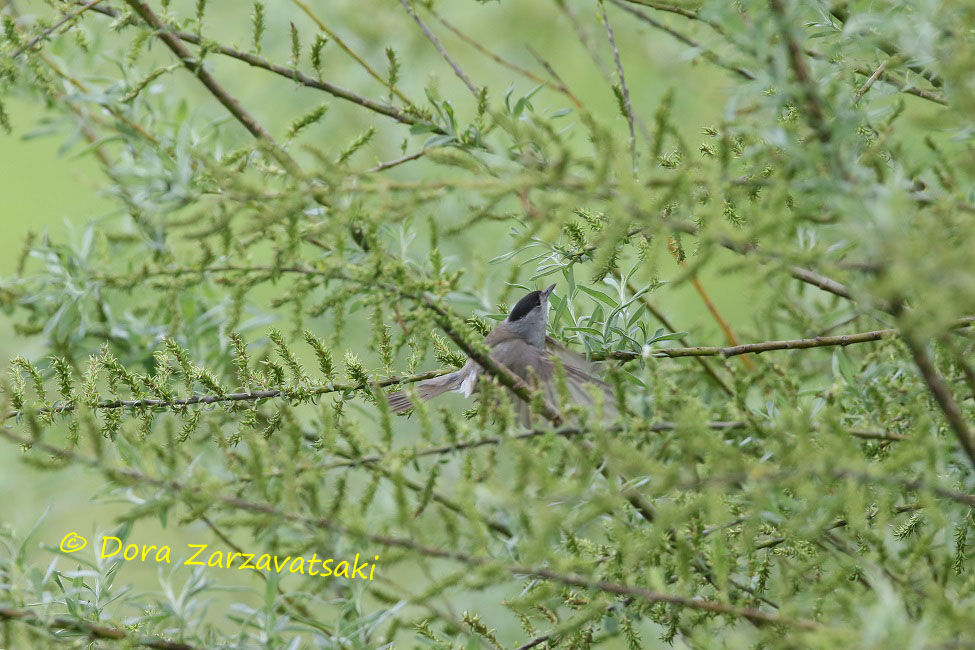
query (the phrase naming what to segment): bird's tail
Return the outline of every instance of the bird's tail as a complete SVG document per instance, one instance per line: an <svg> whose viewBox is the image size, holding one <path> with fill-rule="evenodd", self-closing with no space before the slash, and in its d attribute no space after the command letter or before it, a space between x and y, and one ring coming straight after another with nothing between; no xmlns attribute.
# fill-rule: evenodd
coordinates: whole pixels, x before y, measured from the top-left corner
<svg viewBox="0 0 975 650"><path fill-rule="evenodd" d="M414 386L418 398L424 401L450 390L460 388L465 376L465 368L458 371L418 382ZM405 391L397 391L388 395L387 399L393 413L402 413L414 407L414 403Z"/></svg>

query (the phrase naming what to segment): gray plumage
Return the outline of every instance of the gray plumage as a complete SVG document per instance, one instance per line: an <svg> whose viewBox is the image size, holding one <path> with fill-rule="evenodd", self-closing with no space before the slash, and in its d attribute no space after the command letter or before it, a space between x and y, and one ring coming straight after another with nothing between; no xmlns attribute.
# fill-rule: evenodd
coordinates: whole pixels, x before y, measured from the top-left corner
<svg viewBox="0 0 975 650"><path fill-rule="evenodd" d="M595 376L595 370L589 362L557 341L545 335L549 296L554 288L554 284L543 291L533 291L520 300L505 319L488 334L484 342L491 350L491 358L525 381L532 381L532 374L549 402L553 407L558 401L554 379L556 357L561 361L570 397L574 403L591 404L594 400L588 391L590 386L603 393L604 412L606 416L616 416L615 399L611 386ZM446 375L417 382L414 386L417 398L425 400L454 389L469 397L474 391L478 376L484 371L474 360L469 360L462 368ZM396 413L404 412L415 406L405 391L397 391L388 396L390 407ZM523 424L527 424L529 416L527 405L518 398L517 405Z"/></svg>

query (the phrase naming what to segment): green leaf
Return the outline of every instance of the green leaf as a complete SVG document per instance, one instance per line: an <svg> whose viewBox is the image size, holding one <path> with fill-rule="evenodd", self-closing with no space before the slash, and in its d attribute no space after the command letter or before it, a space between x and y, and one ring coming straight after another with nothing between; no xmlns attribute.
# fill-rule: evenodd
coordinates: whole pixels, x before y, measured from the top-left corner
<svg viewBox="0 0 975 650"><path fill-rule="evenodd" d="M616 308L619 304L606 294L591 288L584 285L579 285L578 288L585 293L611 307Z"/></svg>

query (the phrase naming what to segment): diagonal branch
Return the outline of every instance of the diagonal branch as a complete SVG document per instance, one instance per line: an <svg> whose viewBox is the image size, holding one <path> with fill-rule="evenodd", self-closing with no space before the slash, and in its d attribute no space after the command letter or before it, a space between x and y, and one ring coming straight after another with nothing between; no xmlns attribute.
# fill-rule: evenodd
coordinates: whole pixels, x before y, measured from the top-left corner
<svg viewBox="0 0 975 650"><path fill-rule="evenodd" d="M187 70L194 74L224 107L256 138L266 144L273 155L290 173L299 178L303 175L296 161L274 141L273 137L243 107L238 100L227 92L206 69L201 60L197 59L183 44L182 40L170 31L143 0L125 0L128 5L149 25L155 30L158 37L179 59Z"/></svg>
<svg viewBox="0 0 975 650"><path fill-rule="evenodd" d="M11 60L17 59L23 52L31 50L36 44L45 39L55 31L67 23L73 20L87 10L92 8L103 0L92 0L82 5L72 12L67 14L60 20L26 44L16 50L11 56Z"/></svg>
<svg viewBox="0 0 975 650"><path fill-rule="evenodd" d="M209 51L241 61L253 67L263 69L307 87L323 91L335 97L358 105L366 109L391 118L401 123L410 125L423 124L430 127L432 131L441 135L445 133L441 128L395 107L360 96L345 88L309 76L294 69L272 63L260 56L222 45L212 44L208 41ZM182 41L200 46L202 41L198 35L186 31L171 30L170 33ZM119 12L109 7L93 7L91 10L116 19L120 16Z"/></svg>
<svg viewBox="0 0 975 650"><path fill-rule="evenodd" d="M916 339L912 334L906 334L902 337L910 350L917 366L932 395L944 414L958 441L973 467L975 469L975 439L949 387L942 376L938 372L924 344Z"/></svg>
<svg viewBox="0 0 975 650"><path fill-rule="evenodd" d="M449 54L437 38L417 14L408 0L400 0L400 2L409 14L419 26L421 30L427 38L431 42L461 80L475 97L479 96L480 92L460 66Z"/></svg>

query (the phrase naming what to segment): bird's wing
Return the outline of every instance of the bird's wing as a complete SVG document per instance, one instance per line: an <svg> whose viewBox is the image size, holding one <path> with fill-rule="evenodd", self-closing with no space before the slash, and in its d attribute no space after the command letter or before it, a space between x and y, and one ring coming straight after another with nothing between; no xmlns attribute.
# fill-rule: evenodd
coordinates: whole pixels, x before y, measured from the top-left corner
<svg viewBox="0 0 975 650"><path fill-rule="evenodd" d="M546 337L546 352L552 358L558 358L561 362L565 372L566 382L569 388L570 396L578 403L587 404L592 402L592 398L585 386L590 385L594 386L604 393L604 407L608 416L617 414L615 395L612 386L597 376L597 371L593 364L552 337Z"/></svg>
<svg viewBox="0 0 975 650"><path fill-rule="evenodd" d="M546 349L551 356L558 357L561 361L567 376L590 383L606 389L611 389L610 384L598 378L598 372L593 364L549 335L546 339Z"/></svg>

